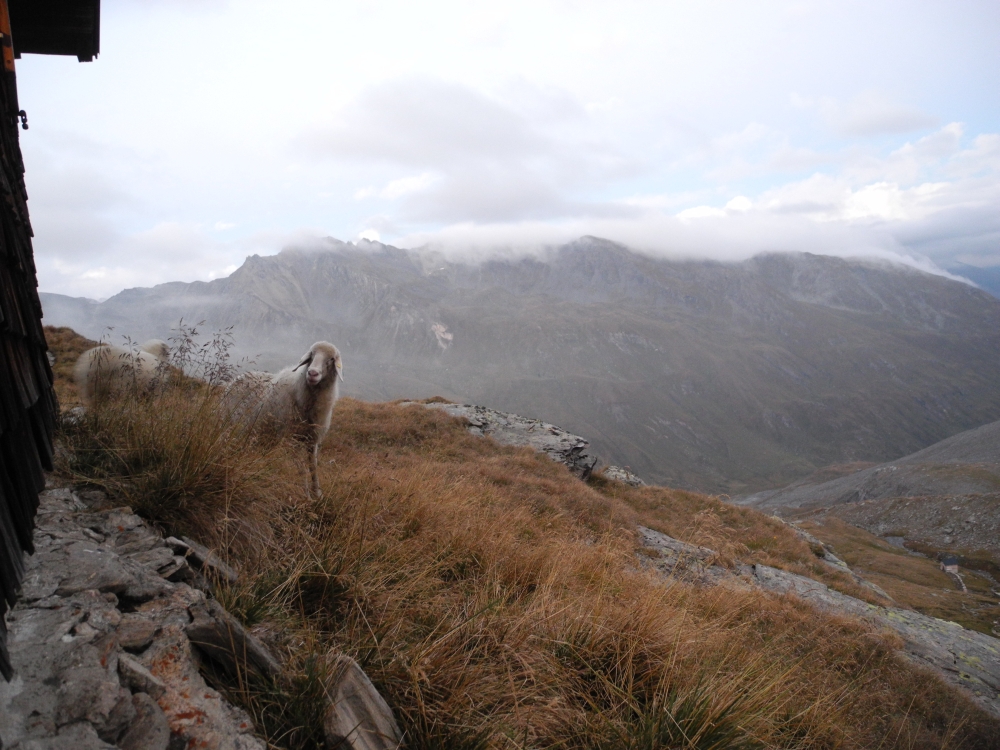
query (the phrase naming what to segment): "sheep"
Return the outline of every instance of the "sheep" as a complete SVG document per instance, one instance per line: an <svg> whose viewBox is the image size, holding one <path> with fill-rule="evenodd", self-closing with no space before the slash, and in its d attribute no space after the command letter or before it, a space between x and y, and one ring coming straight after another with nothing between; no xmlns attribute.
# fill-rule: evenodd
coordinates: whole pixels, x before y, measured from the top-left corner
<svg viewBox="0 0 1000 750"><path fill-rule="evenodd" d="M286 367L275 375L264 372L252 372L242 375L227 388L223 401L224 407L239 418L251 418L257 427L291 435L305 445L309 451L310 491L317 498L321 496L318 479L318 457L319 447L329 430L333 408L339 396L339 383L344 379L341 356L338 348L329 342L321 341L314 344L295 367Z"/></svg>
<svg viewBox="0 0 1000 750"><path fill-rule="evenodd" d="M110 395L120 393L132 387L139 392L147 391L166 373L170 352L169 346L163 340L153 339L142 344L137 351L122 347L102 344L83 353L78 359L74 369L74 378L83 402L89 406Z"/></svg>

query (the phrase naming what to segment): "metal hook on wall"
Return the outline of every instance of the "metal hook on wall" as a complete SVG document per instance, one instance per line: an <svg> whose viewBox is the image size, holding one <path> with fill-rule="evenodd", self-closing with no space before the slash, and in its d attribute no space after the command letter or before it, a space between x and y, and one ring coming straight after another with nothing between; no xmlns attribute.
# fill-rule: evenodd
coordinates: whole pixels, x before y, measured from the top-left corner
<svg viewBox="0 0 1000 750"><path fill-rule="evenodd" d="M25 130L29 129L27 118L27 113L23 109L18 112L18 116L20 119L21 129Z"/></svg>

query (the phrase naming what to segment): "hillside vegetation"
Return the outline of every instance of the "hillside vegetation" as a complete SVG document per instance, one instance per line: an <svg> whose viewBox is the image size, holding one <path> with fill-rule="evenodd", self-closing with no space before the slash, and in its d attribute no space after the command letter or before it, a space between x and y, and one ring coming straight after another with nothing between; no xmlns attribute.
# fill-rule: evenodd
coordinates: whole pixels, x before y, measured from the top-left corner
<svg viewBox="0 0 1000 750"><path fill-rule="evenodd" d="M719 562L762 562L819 577L840 588L854 585L819 565L809 548L781 523L703 495L654 487L635 489L599 478L586 485L543 456L470 436L459 421L417 405L341 400L321 457L322 500L306 497L304 449L230 423L217 409L217 392L186 382L146 398L135 395L103 404L63 428L63 472L81 483L97 486L173 533L187 533L216 548L242 571L239 584L217 587L217 597L285 657L290 677L277 685L246 681L224 685L249 710L274 747L320 748L323 677L333 655L345 652L358 660L392 707L412 748L714 748L995 748L1000 742L998 724L932 675L917 670L900 656L896 639L864 623L819 613L800 601L737 588L702 589L661 577L642 566L634 531L637 522L719 551Z"/></svg>

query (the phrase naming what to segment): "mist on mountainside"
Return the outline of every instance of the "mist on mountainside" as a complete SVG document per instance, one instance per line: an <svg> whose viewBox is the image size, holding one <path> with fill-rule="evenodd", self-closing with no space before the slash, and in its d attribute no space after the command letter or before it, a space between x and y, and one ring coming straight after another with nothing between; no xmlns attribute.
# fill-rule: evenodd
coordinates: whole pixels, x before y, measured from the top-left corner
<svg viewBox="0 0 1000 750"><path fill-rule="evenodd" d="M1000 299L1000 267L988 267L982 268L965 264L958 263L950 268L950 272L968 279L972 281L985 291Z"/></svg>
<svg viewBox="0 0 1000 750"><path fill-rule="evenodd" d="M314 340L331 340L345 353L345 393L370 400L442 396L544 419L589 438L596 454L659 484L735 494L781 486L832 463L893 460L961 431L1000 418L1000 300L966 284L890 263L799 254L763 255L738 263L654 259L602 239L584 238L539 256L464 263L369 242L360 247L330 239L321 245L267 257L252 256L228 278L127 290L101 303L42 294L46 325L68 325L90 337L130 335L135 340L167 336L181 318L208 331L231 326L241 355L253 356L259 369L273 370L296 361Z"/></svg>

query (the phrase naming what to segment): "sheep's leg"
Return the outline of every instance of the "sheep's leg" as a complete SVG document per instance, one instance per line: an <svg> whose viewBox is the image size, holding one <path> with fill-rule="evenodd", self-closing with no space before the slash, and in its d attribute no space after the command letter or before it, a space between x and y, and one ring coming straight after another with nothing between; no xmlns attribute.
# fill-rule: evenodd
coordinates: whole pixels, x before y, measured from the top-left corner
<svg viewBox="0 0 1000 750"><path fill-rule="evenodd" d="M322 495L320 490L318 478L318 453L319 447L318 443L314 443L310 453L310 483L312 496L316 499L320 499Z"/></svg>

